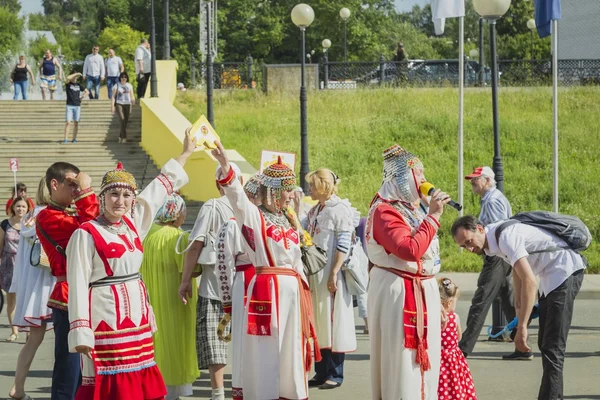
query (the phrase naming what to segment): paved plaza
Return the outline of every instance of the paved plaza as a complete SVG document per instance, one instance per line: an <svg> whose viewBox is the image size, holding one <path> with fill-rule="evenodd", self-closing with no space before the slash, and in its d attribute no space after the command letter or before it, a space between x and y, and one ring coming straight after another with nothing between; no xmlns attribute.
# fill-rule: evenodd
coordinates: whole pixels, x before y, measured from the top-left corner
<svg viewBox="0 0 600 400"><path fill-rule="evenodd" d="M565 399L600 399L600 287L598 277L587 275L580 296L576 302L573 323L568 342L565 366ZM475 382L478 399L483 400L508 399L536 399L542 372L540 354L537 348L537 324L535 319L530 329L530 343L534 351L534 361L501 361L501 355L511 352L514 346L510 343L487 342L482 334L473 354L468 360ZM356 318L358 350L346 356L345 381L340 389L328 390L310 389L310 400L340 399L370 400L369 355L369 337L363 334L362 320ZM39 350L26 384L27 393L35 400L50 399L50 392L53 357L53 332L48 332L43 344ZM12 383L17 356L25 337L21 336L18 343L0 342L0 399L5 398ZM457 309L464 326L474 286L469 287L473 274L447 274L452 276L460 286L462 281L463 295ZM185 399L210 399L210 383L207 371L203 371L201 378L194 384L194 396ZM5 338L10 334L5 313L0 318L0 338ZM226 375L228 389L231 370L228 365ZM226 397L231 399L231 393L227 389ZM486 324L492 323L489 315Z"/></svg>

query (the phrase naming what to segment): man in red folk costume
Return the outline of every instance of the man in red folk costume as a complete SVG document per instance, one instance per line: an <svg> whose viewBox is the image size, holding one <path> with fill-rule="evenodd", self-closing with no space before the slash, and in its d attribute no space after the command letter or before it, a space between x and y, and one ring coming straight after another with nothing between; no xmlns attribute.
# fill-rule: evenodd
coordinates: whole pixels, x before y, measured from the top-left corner
<svg viewBox="0 0 600 400"><path fill-rule="evenodd" d="M426 181L422 163L417 157L395 144L383 153L384 163L383 182L371 205L367 221L366 242L369 259L374 265L371 273L368 294L368 317L370 330L372 399L426 399L430 400L437 399L441 345L441 312L439 290L434 275L440 268L439 245L437 234L444 205L451 200L444 192L436 191L431 198L429 214L425 214L419 206L421 196L419 188Z"/></svg>

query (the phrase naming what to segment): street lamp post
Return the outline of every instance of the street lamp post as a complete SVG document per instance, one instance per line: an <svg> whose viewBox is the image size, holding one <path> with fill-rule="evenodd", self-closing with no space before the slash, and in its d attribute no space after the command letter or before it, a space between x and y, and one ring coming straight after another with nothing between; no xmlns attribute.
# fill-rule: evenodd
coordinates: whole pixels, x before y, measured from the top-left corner
<svg viewBox="0 0 600 400"><path fill-rule="evenodd" d="M347 60L347 21L351 15L351 11L347 8L345 8L345 7L341 9L339 14L342 19L344 22L344 61L346 64Z"/></svg>
<svg viewBox="0 0 600 400"><path fill-rule="evenodd" d="M534 32L536 29L536 23L534 19L529 19L527 22L527 27L530 31L531 34L530 37L531 54L530 55L532 61L534 58L534 48L533 46Z"/></svg>
<svg viewBox="0 0 600 400"><path fill-rule="evenodd" d="M163 56L165 60L170 60L170 46L169 19L169 0L165 0L165 7L164 30L164 47L163 52L164 50L164 54Z"/></svg>
<svg viewBox="0 0 600 400"><path fill-rule="evenodd" d="M306 52L305 47L305 30L314 21L314 11L308 4L300 3L294 7L291 13L291 18L294 24L300 28L302 37L301 53L301 76L300 99L300 117L301 129L300 133L301 139L301 157L300 180L301 186L305 194L309 194L309 188L305 178L309 171L308 148L307 123L307 97L305 83L305 56Z"/></svg>
<svg viewBox="0 0 600 400"><path fill-rule="evenodd" d="M484 19L479 17L479 62L480 66L479 81L481 87L485 87L485 76L484 55L484 28L483 30L484 23Z"/></svg>
<svg viewBox="0 0 600 400"><path fill-rule="evenodd" d="M508 10L512 0L474 0L473 5L476 12L483 18L487 19L490 26L490 41L492 76L492 91L493 123L494 145L493 170L495 174L495 179L497 183L497 188L504 193L504 180L503 165L500 150L499 123L498 112L498 71L496 41L496 20L502 17ZM496 298L492 305L492 335L502 330L506 322L502 311L500 298Z"/></svg>
<svg viewBox="0 0 600 400"><path fill-rule="evenodd" d="M156 63L156 29L155 25L154 4L154 0L151 0L151 97L158 97L157 86Z"/></svg>
<svg viewBox="0 0 600 400"><path fill-rule="evenodd" d="M215 128L214 119L213 94L214 83L213 74L212 36L211 23L213 19L213 5L212 0L207 0L207 5L208 9L206 14L207 16L206 27L207 31L206 60L206 72L207 94L207 118L212 127Z"/></svg>
<svg viewBox="0 0 600 400"><path fill-rule="evenodd" d="M331 41L328 39L324 39L322 42L323 51L324 55L324 75L325 83L324 85L325 89L328 89L329 74L328 59L328 50L331 46Z"/></svg>

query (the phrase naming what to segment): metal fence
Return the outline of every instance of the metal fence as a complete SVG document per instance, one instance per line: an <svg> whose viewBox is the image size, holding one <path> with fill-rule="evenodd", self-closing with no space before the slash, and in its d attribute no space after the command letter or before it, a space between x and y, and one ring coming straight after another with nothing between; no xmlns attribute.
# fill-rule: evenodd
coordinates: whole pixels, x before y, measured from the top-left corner
<svg viewBox="0 0 600 400"><path fill-rule="evenodd" d="M458 87L459 74L458 70L459 66L458 59L427 60L387 61L383 57L378 61L362 62L320 62L321 89L349 89L384 86L431 87ZM499 82L501 86L550 86L552 82L552 69L551 60L498 60ZM213 64L213 83L215 89L235 89L258 88L262 86L263 64L254 62L250 56L245 62L222 62ZM600 85L600 60L559 60L559 86L567 86ZM491 85L491 71L487 65L482 67L475 60L465 60L465 83L467 87ZM192 61L191 69L192 75L192 86L204 85L206 80L206 64L202 62Z"/></svg>
<svg viewBox="0 0 600 400"><path fill-rule="evenodd" d="M250 56L246 61L240 62L213 62L213 84L215 89L248 89L261 87L262 83L262 64L255 62ZM206 84L207 72L207 63L192 59L191 66L191 72L192 88L200 85L204 86Z"/></svg>

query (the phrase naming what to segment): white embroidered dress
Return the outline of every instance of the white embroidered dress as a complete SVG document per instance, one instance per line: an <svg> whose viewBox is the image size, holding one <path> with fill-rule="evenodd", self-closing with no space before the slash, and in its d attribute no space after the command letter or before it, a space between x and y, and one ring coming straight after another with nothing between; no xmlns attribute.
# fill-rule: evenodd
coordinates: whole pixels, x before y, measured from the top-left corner
<svg viewBox="0 0 600 400"><path fill-rule="evenodd" d="M337 276L337 290L334 296L328 289L328 281L337 251L337 234L341 232L353 233L360 220L360 215L347 199L341 199L333 194L319 213L320 205L318 204L309 211L306 221L306 228L313 239L314 244L327 252L327 264L324 269L309 277L316 328L320 349L329 349L337 353L355 352L357 346L356 339L352 296L348 293L341 269Z"/></svg>
<svg viewBox="0 0 600 400"><path fill-rule="evenodd" d="M163 398L167 391L153 356L152 331L154 317L143 281L137 277L142 261L143 253L142 242L152 225L156 214L169 194L186 184L188 179L184 169L174 160L169 160L162 169L161 173L137 196L133 218L124 215L123 221L126 225L125 233L117 234L110 231L96 221L89 221L76 230L67 247L69 295L69 317L71 328L68 338L69 350L74 353L77 345L92 347L94 362L82 355L82 386L78 398L102 400L109 398L114 400ZM115 276L116 283L91 286L101 280ZM129 280L119 278L134 275Z"/></svg>
<svg viewBox="0 0 600 400"><path fill-rule="evenodd" d="M219 280L219 293L225 313L231 314L232 360L232 394L233 400L243 399L242 378L243 347L242 346L244 334L243 330L246 299L246 290L255 271L248 256L245 252L242 234L234 218L224 224L218 234L217 257L217 263L216 268Z"/></svg>
<svg viewBox="0 0 600 400"><path fill-rule="evenodd" d="M252 335L248 333L248 315L254 286L259 276L255 275L250 283L247 291L248 305L244 311L242 347L244 351L242 362L242 383L244 398L248 400L269 400L282 398L296 400L308 398L307 373L305 369L306 343L302 333L300 288L296 276L276 275L268 289L272 300L270 316L270 335ZM233 208L236 222L244 238L244 249L254 267L276 267L295 270L306 281L303 271L298 231L291 227L287 229L270 221L247 197L241 184L236 178L223 188Z"/></svg>

